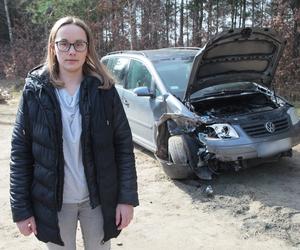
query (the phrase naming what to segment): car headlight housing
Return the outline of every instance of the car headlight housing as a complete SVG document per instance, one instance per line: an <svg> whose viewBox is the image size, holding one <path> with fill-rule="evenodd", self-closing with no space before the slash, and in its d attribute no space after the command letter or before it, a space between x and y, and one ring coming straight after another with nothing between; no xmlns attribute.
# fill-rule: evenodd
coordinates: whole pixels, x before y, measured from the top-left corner
<svg viewBox="0 0 300 250"><path fill-rule="evenodd" d="M291 119L291 121L293 125L297 124L300 120L300 118L298 114L296 109L294 107L290 107L292 108L289 108L287 112L289 115Z"/></svg>
<svg viewBox="0 0 300 250"><path fill-rule="evenodd" d="M218 137L218 138L223 139L234 139L239 138L239 136L237 132L235 130L231 125L227 124L223 123L225 124L215 124L208 126L212 128L213 128L215 132Z"/></svg>

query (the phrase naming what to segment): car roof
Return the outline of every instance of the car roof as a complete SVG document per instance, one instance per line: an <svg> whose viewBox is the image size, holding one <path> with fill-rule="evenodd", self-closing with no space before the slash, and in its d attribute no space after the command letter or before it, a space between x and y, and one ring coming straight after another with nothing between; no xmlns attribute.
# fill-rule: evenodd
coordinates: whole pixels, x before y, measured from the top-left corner
<svg viewBox="0 0 300 250"><path fill-rule="evenodd" d="M134 55L143 56L147 58L151 61L153 61L167 59L185 57L195 56L201 49L202 48L194 47L175 47L173 48L167 48L148 50L131 50L117 51L109 53L107 54L109 55L113 55L122 54L126 55L127 54Z"/></svg>

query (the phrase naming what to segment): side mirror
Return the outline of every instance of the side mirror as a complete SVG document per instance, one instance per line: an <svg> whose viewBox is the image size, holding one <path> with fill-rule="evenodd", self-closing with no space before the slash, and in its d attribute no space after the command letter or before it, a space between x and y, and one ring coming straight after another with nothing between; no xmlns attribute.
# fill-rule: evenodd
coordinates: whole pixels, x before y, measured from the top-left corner
<svg viewBox="0 0 300 250"><path fill-rule="evenodd" d="M151 90L147 87L143 86L144 87L138 87L134 89L133 90L134 93L138 96L148 96L152 98L153 96L154 98L154 93L150 91Z"/></svg>

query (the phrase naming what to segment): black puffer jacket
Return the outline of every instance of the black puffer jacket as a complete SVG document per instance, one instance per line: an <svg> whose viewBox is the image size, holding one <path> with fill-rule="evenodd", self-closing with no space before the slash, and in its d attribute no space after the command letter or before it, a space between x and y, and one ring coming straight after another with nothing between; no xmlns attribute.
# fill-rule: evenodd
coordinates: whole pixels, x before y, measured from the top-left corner
<svg viewBox="0 0 300 250"><path fill-rule="evenodd" d="M10 189L13 220L17 222L34 216L37 224L37 238L45 242L51 242L63 245L59 232L57 212L61 209L63 196L64 166L62 139L62 130L61 113L58 101L55 95L54 87L50 84L48 74L44 67L38 67L29 74L26 81L17 116L12 138ZM86 76L80 86L80 100L79 104L82 117L82 131L81 140L83 155L83 162L88 185L91 207L101 204L104 220L104 242L119 234L115 224L115 208L118 203L138 205L136 174L131 133L120 99L114 86L108 90L99 89L100 81L96 77Z"/></svg>

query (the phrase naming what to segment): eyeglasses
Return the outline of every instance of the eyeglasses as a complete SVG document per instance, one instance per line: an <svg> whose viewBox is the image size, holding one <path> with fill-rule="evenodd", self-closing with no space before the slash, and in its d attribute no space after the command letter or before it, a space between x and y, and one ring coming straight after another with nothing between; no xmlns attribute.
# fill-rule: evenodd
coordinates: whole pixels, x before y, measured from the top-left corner
<svg viewBox="0 0 300 250"><path fill-rule="evenodd" d="M68 52L72 46L74 47L75 51L80 52L82 52L86 50L88 45L88 43L84 41L80 40L74 42L76 43L71 43L67 41L63 40L64 41L59 41L55 42L56 45L59 51L64 52Z"/></svg>

